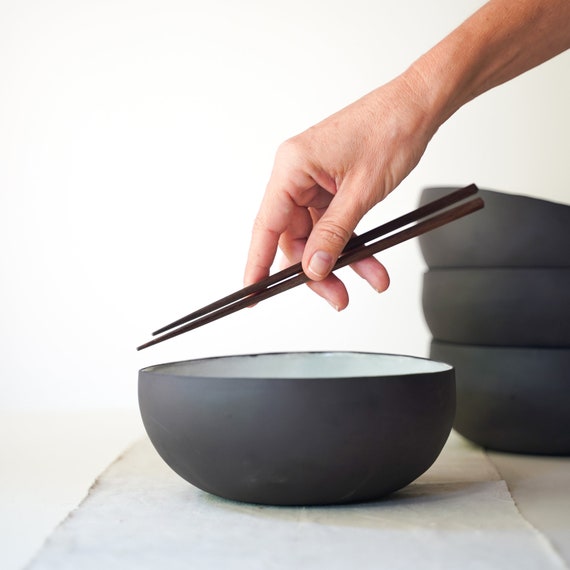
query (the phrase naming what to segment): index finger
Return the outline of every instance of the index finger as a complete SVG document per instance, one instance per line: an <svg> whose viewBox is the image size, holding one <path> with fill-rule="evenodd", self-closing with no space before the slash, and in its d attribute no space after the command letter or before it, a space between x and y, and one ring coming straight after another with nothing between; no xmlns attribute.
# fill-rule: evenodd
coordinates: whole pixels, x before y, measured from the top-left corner
<svg viewBox="0 0 570 570"><path fill-rule="evenodd" d="M275 258L280 234L278 232L262 226L256 217L250 244L244 278L244 283L246 286L254 283L268 276L270 268Z"/></svg>
<svg viewBox="0 0 570 570"><path fill-rule="evenodd" d="M244 277L245 286L254 283L268 276L276 255L280 237L288 227L291 217L294 216L295 205L287 193L272 193L268 189L254 222Z"/></svg>

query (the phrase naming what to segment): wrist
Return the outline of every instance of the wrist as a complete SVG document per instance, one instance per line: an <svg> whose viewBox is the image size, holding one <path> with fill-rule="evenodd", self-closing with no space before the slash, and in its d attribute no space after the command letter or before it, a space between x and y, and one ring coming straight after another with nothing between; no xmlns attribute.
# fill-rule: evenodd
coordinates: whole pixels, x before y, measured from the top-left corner
<svg viewBox="0 0 570 570"><path fill-rule="evenodd" d="M404 75L422 88L421 97L436 129L461 107L483 93L521 74L569 48L570 2L566 0L520 0L514 3L510 0L491 0L476 12L461 25L411 65Z"/></svg>
<svg viewBox="0 0 570 570"><path fill-rule="evenodd" d="M405 80L414 86L418 99L423 107L426 118L429 122L429 127L434 134L442 124L464 105L480 94L477 75L481 67L480 57L469 36L469 31L463 28L459 28L415 61L402 75Z"/></svg>

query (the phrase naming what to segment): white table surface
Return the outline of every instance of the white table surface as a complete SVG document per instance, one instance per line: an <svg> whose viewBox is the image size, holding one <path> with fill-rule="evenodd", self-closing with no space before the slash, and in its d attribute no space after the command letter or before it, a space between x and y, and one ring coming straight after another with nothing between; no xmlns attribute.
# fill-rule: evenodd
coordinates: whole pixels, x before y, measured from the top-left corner
<svg viewBox="0 0 570 570"><path fill-rule="evenodd" d="M5 570L20 570L31 559L54 529L83 499L96 478L126 447L145 433L138 411L105 410L78 412L0 412L0 569Z"/></svg>
<svg viewBox="0 0 570 570"><path fill-rule="evenodd" d="M138 413L134 410L89 412L75 414L50 412L4 413L0 416L0 505L0 568L7 570L23 568L34 555L54 529L83 499L97 476L125 449L144 434ZM490 452L488 456L506 482L521 515L546 538L570 568L570 458L524 456Z"/></svg>

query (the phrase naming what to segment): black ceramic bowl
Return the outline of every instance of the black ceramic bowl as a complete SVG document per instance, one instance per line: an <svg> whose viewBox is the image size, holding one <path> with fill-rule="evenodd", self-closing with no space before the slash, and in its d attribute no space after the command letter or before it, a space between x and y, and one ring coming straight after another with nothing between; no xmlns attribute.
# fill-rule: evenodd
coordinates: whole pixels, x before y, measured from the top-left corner
<svg viewBox="0 0 570 570"><path fill-rule="evenodd" d="M570 455L570 349L482 347L432 341L430 357L450 363L455 367L457 390L457 410L454 428L465 437L486 448L517 453L563 455Z"/></svg>
<svg viewBox="0 0 570 570"><path fill-rule="evenodd" d="M262 504L285 505L316 505L345 503L377 499L406 485L423 473L437 458L451 430L455 406L454 370L448 365L414 357L380 354L332 352L328 353L292 353L232 356L166 364L142 369L139 374L139 404L145 428L153 444L166 463L183 478L201 489L225 498Z"/></svg>
<svg viewBox="0 0 570 570"><path fill-rule="evenodd" d="M422 304L426 323L435 339L451 342L482 345L550 347L570 347L570 268L476 268L472 269L433 269L426 272L423 279Z"/></svg>
<svg viewBox="0 0 570 570"><path fill-rule="evenodd" d="M484 199L485 208L452 223L427 233L419 237L419 244L428 268L474 267L570 267L570 206L529 197L481 189L478 194ZM453 187L430 187L423 190L420 197L420 204L424 204L450 192Z"/></svg>

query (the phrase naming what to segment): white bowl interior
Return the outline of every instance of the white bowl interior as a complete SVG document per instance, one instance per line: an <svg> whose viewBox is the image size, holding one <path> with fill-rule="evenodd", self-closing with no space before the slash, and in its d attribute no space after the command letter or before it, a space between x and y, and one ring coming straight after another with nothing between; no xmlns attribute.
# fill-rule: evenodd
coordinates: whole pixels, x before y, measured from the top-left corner
<svg viewBox="0 0 570 570"><path fill-rule="evenodd" d="M342 378L394 376L414 374L427 374L449 370L451 366L442 362L402 355L350 352L302 352L298 353L286 353L251 355L239 355L171 363L147 368L144 371L180 376L232 378Z"/></svg>

